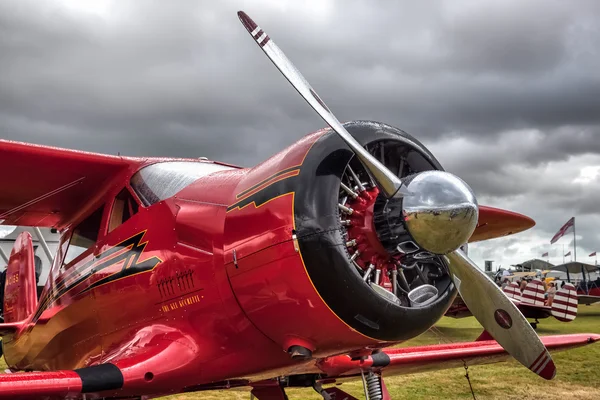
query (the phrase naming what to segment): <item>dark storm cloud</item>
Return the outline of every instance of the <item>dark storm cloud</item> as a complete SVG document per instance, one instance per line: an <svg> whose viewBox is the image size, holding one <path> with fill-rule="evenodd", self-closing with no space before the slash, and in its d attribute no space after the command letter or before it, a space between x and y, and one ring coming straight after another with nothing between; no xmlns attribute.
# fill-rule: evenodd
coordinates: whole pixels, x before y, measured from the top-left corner
<svg viewBox="0 0 600 400"><path fill-rule="evenodd" d="M92 1L106 7L86 10L85 2L65 0L44 2L18 1L0 3L0 137L95 151L133 155L204 156L244 165L257 163L309 132L325 126L256 47L234 14L239 7L246 10L288 54L340 119L376 119L395 125L422 139L438 156L446 168L462 176L486 203L533 214L539 225L526 236L537 250L535 241L552 234L573 214L581 215L578 230L584 236L579 245L591 249L600 238L594 231L600 218L595 202L600 187L596 176L584 184L576 180L583 168L600 164L600 79L597 70L600 63L600 3L592 1L566 2L554 1L452 2L324 1L307 3L273 1L200 3L195 1L162 2ZM521 249L511 242L502 258L517 257ZM494 243L478 245L480 256L492 254Z"/></svg>

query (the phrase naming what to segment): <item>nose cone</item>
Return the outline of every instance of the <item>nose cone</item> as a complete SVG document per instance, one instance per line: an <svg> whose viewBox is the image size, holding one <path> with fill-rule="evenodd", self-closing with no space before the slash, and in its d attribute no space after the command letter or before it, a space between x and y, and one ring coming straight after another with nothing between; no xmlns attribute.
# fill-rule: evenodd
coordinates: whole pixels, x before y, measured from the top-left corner
<svg viewBox="0 0 600 400"><path fill-rule="evenodd" d="M403 198L402 208L406 226L414 241L423 249L435 254L446 254L455 250L468 241L476 226L478 219L478 207L476 199L470 187L459 178L449 173L441 171L425 171L406 179L407 190L412 194Z"/></svg>

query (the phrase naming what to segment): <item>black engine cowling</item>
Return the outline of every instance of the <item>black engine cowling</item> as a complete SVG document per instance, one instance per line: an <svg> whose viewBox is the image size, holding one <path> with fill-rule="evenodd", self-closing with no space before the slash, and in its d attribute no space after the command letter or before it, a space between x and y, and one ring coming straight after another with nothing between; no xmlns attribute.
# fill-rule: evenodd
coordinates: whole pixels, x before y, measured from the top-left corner
<svg viewBox="0 0 600 400"><path fill-rule="evenodd" d="M347 324L364 335L380 340L405 340L416 336L428 329L442 316L451 304L456 294L455 288L448 275L444 259L419 250L415 248L398 250L394 245L398 240L397 224L388 223L389 218L402 217L386 215L386 200L379 194L372 207L372 222L368 220L378 242L374 246L400 255L395 259L405 278L404 282L409 284L408 288L397 287L397 301L390 298L365 277L368 260L358 261L356 255L353 262L352 240L344 223L345 217L339 206L345 192L340 185L348 174L348 166L368 185L369 178L352 152L332 130L320 137L308 153L299 176L299 185L302 190L297 191L294 203L296 234L308 274L318 292L331 309ZM427 170L443 170L438 161L421 143L405 132L385 124L367 121L345 123L346 129L364 146L390 169L402 177ZM438 294L425 305L411 303L406 292L424 285L435 286Z"/></svg>

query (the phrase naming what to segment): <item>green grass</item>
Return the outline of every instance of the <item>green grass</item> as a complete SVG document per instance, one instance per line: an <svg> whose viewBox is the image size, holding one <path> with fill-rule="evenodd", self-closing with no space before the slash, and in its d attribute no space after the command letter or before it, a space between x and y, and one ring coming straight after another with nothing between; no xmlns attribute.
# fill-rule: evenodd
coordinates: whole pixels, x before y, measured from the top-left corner
<svg viewBox="0 0 600 400"><path fill-rule="evenodd" d="M478 399L564 399L568 398L587 399L600 399L600 343L582 348L556 353L552 355L558 370L556 378L549 382L538 377L513 360L506 363L469 367L469 375ZM472 398L467 381L464 376L464 369L458 368L418 374L390 377L386 377L386 384L393 399L401 398L424 399ZM402 345L410 346L440 343L442 341L473 341L481 332L481 327L473 317L457 320L444 317L436 326L438 333L428 332ZM568 323L561 323L552 318L542 320L538 326L538 334L543 335L574 333L600 333L600 304L591 306L580 306L578 316L575 321ZM168 396L163 400L226 399L250 399L247 391L225 391L205 392ZM290 400L311 399L317 400L322 399L311 389L289 389L288 393ZM341 388L357 398L362 399L362 384L357 381L342 384ZM5 368L3 361L0 361L0 368Z"/></svg>

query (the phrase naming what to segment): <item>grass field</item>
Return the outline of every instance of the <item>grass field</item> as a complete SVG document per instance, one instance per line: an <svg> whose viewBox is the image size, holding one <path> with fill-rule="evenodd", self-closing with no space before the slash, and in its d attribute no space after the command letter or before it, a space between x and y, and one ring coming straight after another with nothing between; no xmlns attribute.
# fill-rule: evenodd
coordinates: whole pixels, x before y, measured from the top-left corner
<svg viewBox="0 0 600 400"><path fill-rule="evenodd" d="M548 382L534 375L515 361L483 366L474 366L469 368L469 374L477 399L600 399L600 343L569 351L556 353L553 357L558 370L557 375L553 381ZM472 398L467 381L464 376L464 369L449 369L431 373L400 376L386 378L386 383L393 399L409 398L414 399L437 399ZM578 316L575 321L568 323L561 323L552 318L542 320L538 326L538 334L543 335L574 333L600 333L600 304L590 306L580 306ZM473 317L457 320L445 317L437 324L437 328L443 335L445 341L473 341L481 332L481 327ZM249 399L248 391L226 391L204 392L164 397L163 400L186 400L205 399L210 400ZM440 342L439 334L428 332L404 344L404 346L435 344ZM311 399L317 400L322 399L311 389L289 389L288 393L290 400ZM362 384L358 381L344 384L340 387L358 398L363 399ZM0 367L4 369L3 360Z"/></svg>

